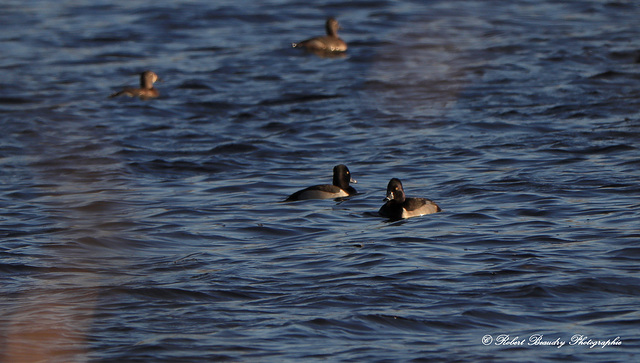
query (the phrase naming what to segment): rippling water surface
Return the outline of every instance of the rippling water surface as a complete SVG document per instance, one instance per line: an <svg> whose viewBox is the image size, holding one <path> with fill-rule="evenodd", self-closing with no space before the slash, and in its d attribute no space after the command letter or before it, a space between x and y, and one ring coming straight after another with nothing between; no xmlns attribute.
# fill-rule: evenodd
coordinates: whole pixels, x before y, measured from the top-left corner
<svg viewBox="0 0 640 363"><path fill-rule="evenodd" d="M623 0L527 1L319 1L312 3L296 1L20 1L5 1L0 16L0 206L0 361L17 361L359 361L633 361L639 359L640 236L640 115L639 4ZM391 223L376 215L391 176L403 180L408 195L434 199L444 212ZM330 182L333 165L348 164L361 193L348 199L278 203L305 186ZM338 17L350 48L344 57L324 58L292 49L289 44L322 33L326 16ZM162 79L159 99L106 98L114 90L138 83L138 72L152 68ZM571 344L581 335L597 341L622 342L611 346ZM537 334L556 346L537 346L528 341Z"/></svg>

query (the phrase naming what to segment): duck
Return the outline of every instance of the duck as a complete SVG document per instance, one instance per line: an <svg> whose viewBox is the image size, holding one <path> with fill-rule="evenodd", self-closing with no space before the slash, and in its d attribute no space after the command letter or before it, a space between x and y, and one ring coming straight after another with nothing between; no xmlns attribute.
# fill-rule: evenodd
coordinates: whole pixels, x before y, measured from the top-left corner
<svg viewBox="0 0 640 363"><path fill-rule="evenodd" d="M119 96L124 95L131 97L138 97L144 100L152 98L156 98L160 95L159 91L155 88L153 86L154 83L159 80L157 74L153 72L148 70L140 74L140 88L128 87L118 92L116 92L110 95L110 99L111 98Z"/></svg>
<svg viewBox="0 0 640 363"><path fill-rule="evenodd" d="M310 51L341 52L345 52L348 48L346 43L338 36L338 29L342 29L336 19L331 17L326 20L325 26L327 35L311 38L298 43L292 43L293 48L304 48Z"/></svg>
<svg viewBox="0 0 640 363"><path fill-rule="evenodd" d="M357 180L352 179L351 174L346 165L342 164L334 166L333 170L333 184L315 185L298 191L290 195L284 202L301 200L316 199L332 199L352 196L358 192L348 183L357 183Z"/></svg>
<svg viewBox="0 0 640 363"><path fill-rule="evenodd" d="M392 220L398 220L440 212L441 208L437 204L430 200L425 198L406 198L402 183L399 179L393 178L388 182L386 197L384 200L387 202L379 209L379 214Z"/></svg>

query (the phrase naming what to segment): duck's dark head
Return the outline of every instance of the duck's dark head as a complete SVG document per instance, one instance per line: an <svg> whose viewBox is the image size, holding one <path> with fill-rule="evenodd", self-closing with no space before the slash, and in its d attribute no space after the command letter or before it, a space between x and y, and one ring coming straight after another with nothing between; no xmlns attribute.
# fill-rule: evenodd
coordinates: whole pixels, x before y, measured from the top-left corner
<svg viewBox="0 0 640 363"><path fill-rule="evenodd" d="M387 188L387 192L386 196L385 201L389 201L393 200L397 202L401 203L405 201L405 196L402 184L400 180L396 178L392 178L389 182Z"/></svg>
<svg viewBox="0 0 640 363"><path fill-rule="evenodd" d="M357 183L357 181L352 178L349 170L346 165L341 164L337 165L333 168L333 184L343 189L349 188L349 183Z"/></svg>

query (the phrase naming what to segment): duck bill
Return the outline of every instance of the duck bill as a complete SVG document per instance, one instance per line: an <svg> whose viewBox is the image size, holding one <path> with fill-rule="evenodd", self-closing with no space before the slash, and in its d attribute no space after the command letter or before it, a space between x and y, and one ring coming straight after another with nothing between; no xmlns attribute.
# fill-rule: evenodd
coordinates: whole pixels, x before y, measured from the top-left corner
<svg viewBox="0 0 640 363"><path fill-rule="evenodd" d="M357 180L356 180L352 178L350 178L350 183L357 184Z"/></svg>

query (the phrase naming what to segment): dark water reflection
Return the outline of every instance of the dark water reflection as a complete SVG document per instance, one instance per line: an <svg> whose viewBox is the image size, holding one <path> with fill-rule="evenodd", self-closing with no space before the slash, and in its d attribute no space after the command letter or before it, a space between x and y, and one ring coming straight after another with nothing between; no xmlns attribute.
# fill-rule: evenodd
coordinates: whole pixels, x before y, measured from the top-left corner
<svg viewBox="0 0 640 363"><path fill-rule="evenodd" d="M639 131L638 5L625 1L528 2L466 1L375 1L302 3L273 0L266 2L77 2L9 1L0 13L0 122L3 132L0 138L0 276L0 361L296 361L318 359L337 361L496 361L584 360L633 361L638 354L638 289ZM390 223L376 215L390 177L402 178L409 196L430 197L444 209L442 213ZM301 187L330 181L333 165L348 164L361 194L342 200L277 203ZM290 43L314 32L329 14L339 18L349 50L343 59L322 58L290 48ZM106 99L111 92L136 81L135 74L151 68L163 79L158 100ZM565 347L495 345L500 333L524 340L535 334L566 341ZM575 334L601 340L620 338L622 346L592 347L568 344Z"/></svg>

